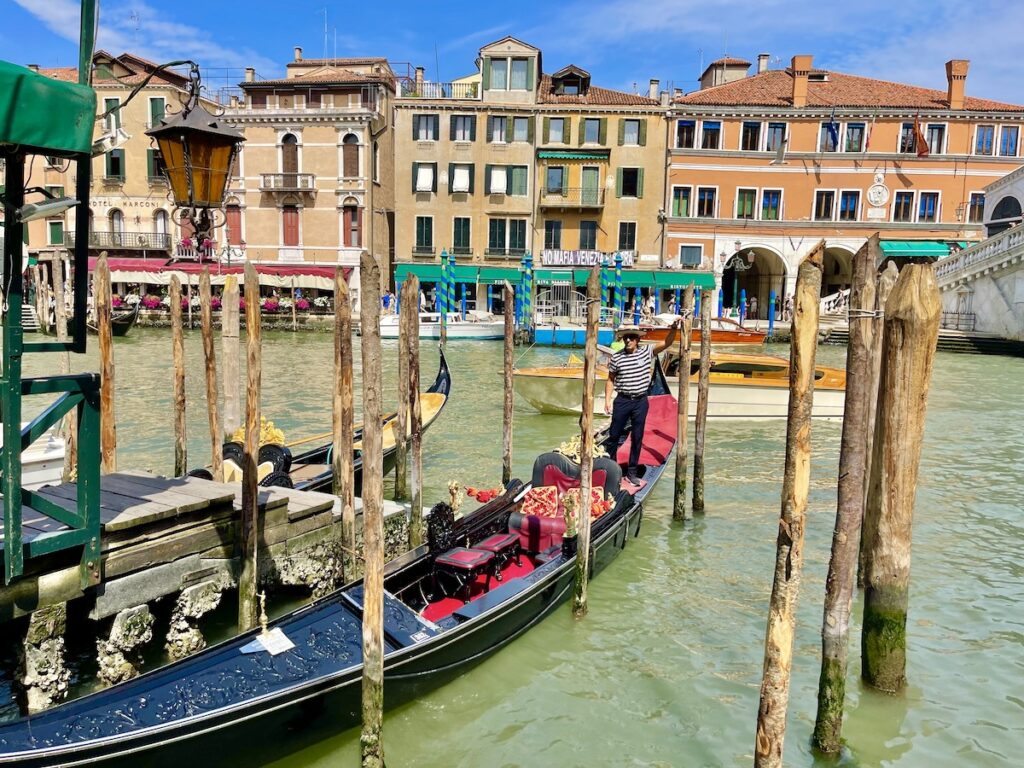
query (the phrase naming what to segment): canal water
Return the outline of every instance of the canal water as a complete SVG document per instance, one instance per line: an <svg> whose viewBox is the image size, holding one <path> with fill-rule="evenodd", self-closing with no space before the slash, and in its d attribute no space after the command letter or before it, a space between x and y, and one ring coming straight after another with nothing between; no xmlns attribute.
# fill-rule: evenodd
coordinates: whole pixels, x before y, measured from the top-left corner
<svg viewBox="0 0 1024 768"><path fill-rule="evenodd" d="M763 640L774 562L785 432L780 422L708 425L706 513L681 524L671 522L671 471L648 499L642 532L592 584L587 619L574 622L567 606L460 679L386 716L384 737L388 763L397 766L750 766L763 654ZM1024 457L1024 359L939 354L936 364L915 519L906 693L894 698L869 691L859 683L859 632L852 637L843 765L1017 766L1024 741L1024 490L1018 476ZM501 462L501 344L490 342L450 342L447 352L455 380L450 405L425 438L426 501L442 499L449 479L480 487L498 484ZM840 425L822 424L813 427L813 470L785 755L787 766L835 764L814 757L809 745L815 710L824 583L834 519ZM138 328L116 343L119 466L169 473L173 462L170 343L166 330ZM262 410L292 440L329 430L332 340L327 334L265 333ZM516 402L515 474L528 476L533 457L558 445L577 428L572 417L543 416ZM190 463L204 464L208 451L200 338L194 331L187 336ZM358 765L358 728L290 756L279 767ZM558 364L565 352L535 349L517 351L520 365ZM396 344L385 342L383 367L391 404L395 401ZM423 342L423 382L432 381L438 356L430 343ZM843 366L845 348L821 347L818 362ZM44 373L54 358L26 357L26 373ZM95 343L89 356L75 360L75 370L96 370Z"/></svg>

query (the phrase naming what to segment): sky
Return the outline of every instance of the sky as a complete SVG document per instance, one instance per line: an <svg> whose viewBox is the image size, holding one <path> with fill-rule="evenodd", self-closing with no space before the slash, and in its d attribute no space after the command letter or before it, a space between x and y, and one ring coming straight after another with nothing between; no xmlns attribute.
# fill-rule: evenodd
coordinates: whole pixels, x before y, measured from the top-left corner
<svg viewBox="0 0 1024 768"><path fill-rule="evenodd" d="M262 78L281 76L296 44L304 48L304 57L373 55L425 67L428 80L447 81L475 72L474 61L482 45L510 34L543 50L544 71L553 72L572 62L591 72L593 84L621 90L645 92L650 78L660 79L662 86L695 91L702 66L726 53L755 62L758 53L770 53L772 68L786 67L794 54L813 54L815 67L946 90L944 63L953 57L971 60L966 94L1018 104L1024 103L1024 72L1019 55L1019 36L1024 27L1024 3L1001 0L858 0L854 3L790 0L564 0L560 2L476 3L392 0L386 3L331 3L324 0L251 0L245 4L228 0L181 0L173 4L144 0L101 0L98 46L114 54L130 51L159 62L190 57L227 81L241 80L243 67L253 66ZM0 57L21 64L70 67L77 59L79 3L75 0L0 0Z"/></svg>

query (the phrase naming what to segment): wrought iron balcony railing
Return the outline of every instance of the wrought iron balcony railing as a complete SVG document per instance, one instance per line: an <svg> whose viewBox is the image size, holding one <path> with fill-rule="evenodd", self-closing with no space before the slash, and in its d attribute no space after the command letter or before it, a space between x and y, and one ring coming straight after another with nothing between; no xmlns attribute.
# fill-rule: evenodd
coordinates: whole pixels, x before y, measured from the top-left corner
<svg viewBox="0 0 1024 768"><path fill-rule="evenodd" d="M435 254L435 249L433 246L417 245L412 248L412 255L415 257L421 257L432 258Z"/></svg>
<svg viewBox="0 0 1024 768"><path fill-rule="evenodd" d="M548 207L567 207L584 208L603 207L605 199L605 190L600 188L583 187L585 188L573 187L556 189L546 188L542 189L540 205Z"/></svg>
<svg viewBox="0 0 1024 768"><path fill-rule="evenodd" d="M130 232L100 231L88 233L88 243L90 248L113 248L137 250L171 250L171 234L159 232ZM75 245L76 234L72 232L65 232L64 245L69 248Z"/></svg>
<svg viewBox="0 0 1024 768"><path fill-rule="evenodd" d="M488 247L485 252L485 257L490 258L518 259L522 259L526 252L526 248L500 248Z"/></svg>
<svg viewBox="0 0 1024 768"><path fill-rule="evenodd" d="M266 173L260 175L260 192L273 192L316 191L315 175L311 173Z"/></svg>

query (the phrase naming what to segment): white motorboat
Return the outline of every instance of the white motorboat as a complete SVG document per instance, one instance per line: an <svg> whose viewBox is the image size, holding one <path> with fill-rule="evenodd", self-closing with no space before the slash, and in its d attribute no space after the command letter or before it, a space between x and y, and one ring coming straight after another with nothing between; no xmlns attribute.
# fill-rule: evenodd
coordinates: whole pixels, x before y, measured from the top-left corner
<svg viewBox="0 0 1024 768"><path fill-rule="evenodd" d="M56 429L50 429L40 438L26 449L22 454L22 487L29 490L34 490L44 485L61 483L62 479L65 451L65 443L57 433ZM0 446L2 446L2 434L0 434Z"/></svg>
<svg viewBox="0 0 1024 768"><path fill-rule="evenodd" d="M472 311L468 313L465 320L454 313L449 314L447 320L447 340L462 339L473 339L480 340L504 338L504 320L489 313ZM441 314L436 312L419 313L419 337L425 339L439 339L441 334ZM380 333L382 339L399 339L399 315L383 315L380 321Z"/></svg>

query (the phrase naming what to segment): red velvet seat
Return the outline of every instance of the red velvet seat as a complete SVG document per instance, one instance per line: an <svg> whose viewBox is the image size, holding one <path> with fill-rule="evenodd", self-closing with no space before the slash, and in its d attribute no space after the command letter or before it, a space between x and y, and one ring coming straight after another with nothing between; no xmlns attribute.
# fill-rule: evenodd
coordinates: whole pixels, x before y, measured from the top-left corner
<svg viewBox="0 0 1024 768"><path fill-rule="evenodd" d="M501 568L509 561L514 559L517 566L521 566L519 536L515 533L496 533L474 545L473 550L481 550L493 553L495 560L494 572L496 580L500 582L502 578Z"/></svg>
<svg viewBox="0 0 1024 768"><path fill-rule="evenodd" d="M461 547L455 547L437 556L434 561L434 578L436 582L438 574L447 574L453 577L459 585L454 594L461 591L465 592L464 602L469 602L471 586L479 574L486 574L484 588L485 592L489 591L491 577L495 569L495 556L493 552Z"/></svg>

